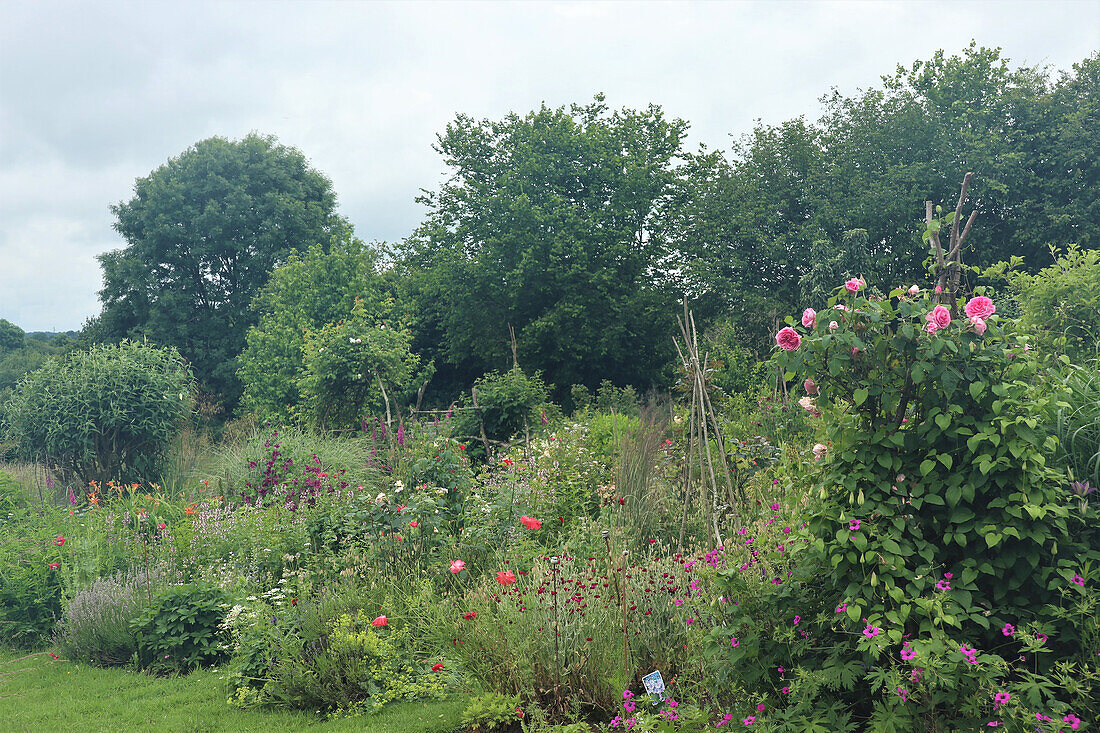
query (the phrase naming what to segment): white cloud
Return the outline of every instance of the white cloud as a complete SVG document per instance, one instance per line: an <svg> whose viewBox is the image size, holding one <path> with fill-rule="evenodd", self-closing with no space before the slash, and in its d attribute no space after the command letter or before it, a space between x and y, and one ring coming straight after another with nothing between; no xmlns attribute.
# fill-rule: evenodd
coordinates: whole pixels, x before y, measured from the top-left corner
<svg viewBox="0 0 1100 733"><path fill-rule="evenodd" d="M1002 46L1013 62L1067 67L1100 46L1100 10L1089 2L808 2L666 3L598 2L511 3L237 2L198 3L0 3L0 315L30 330L75 328L94 311L102 277L93 255L122 245L112 230L108 206L128 196L133 181L200 139L216 134L237 138L255 129L301 149L333 182L343 209L364 239L397 239L410 233L423 214L413 200L420 189L437 186L444 171L432 143L456 112L491 118L538 106L584 102L603 90L612 106L661 104L666 113L692 122L692 141L725 148L730 136L747 133L757 118L772 124L798 115L819 116L818 98L835 85L847 94L875 84L898 64L928 58L938 47L957 52L974 36L983 45Z"/></svg>

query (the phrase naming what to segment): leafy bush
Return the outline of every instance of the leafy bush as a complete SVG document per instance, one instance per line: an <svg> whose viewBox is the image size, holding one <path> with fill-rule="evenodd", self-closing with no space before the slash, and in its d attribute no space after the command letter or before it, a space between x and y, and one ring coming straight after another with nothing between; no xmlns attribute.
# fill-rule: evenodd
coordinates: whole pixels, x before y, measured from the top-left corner
<svg viewBox="0 0 1100 733"><path fill-rule="evenodd" d="M185 673L197 668L216 663L226 657L228 636L222 625L230 606L227 594L217 586L201 583L171 585L157 593L151 602L132 623L137 636L137 662L143 668L158 673Z"/></svg>
<svg viewBox="0 0 1100 733"><path fill-rule="evenodd" d="M259 704L343 713L380 710L387 702L442 697L447 676L443 664L425 660L425 652L417 647L410 627L396 620L401 605L370 603L372 593L346 586L332 588L311 599L287 599L282 591L269 592L264 599L253 599L249 607L234 607L231 623L236 644L231 676L234 702L241 705ZM389 618L378 613L380 604L391 610Z"/></svg>
<svg viewBox="0 0 1100 733"><path fill-rule="evenodd" d="M830 301L838 326L832 330L822 315L800 344L790 339L779 360L791 375L813 379L820 402L848 404L826 423L827 452L818 481L826 501L812 524L829 558L841 599L864 599L854 612L877 623L885 612L896 612L903 621L913 609L910 599L924 595L945 571L956 575L950 594L961 608L959 619L991 630L1003 616L1015 616L1027 608L1036 611L1049 601L1048 584L1068 541L1065 481L1046 464L1056 442L1039 427L1046 401L1035 393L1037 363L1010 325L999 325L996 315L976 323L951 316L949 309L898 289L883 301L850 294Z"/></svg>
<svg viewBox="0 0 1100 733"><path fill-rule="evenodd" d="M489 372L475 382L479 410L465 410L457 412L452 419L453 434L458 438L471 442L480 435L479 419L489 439L502 442L524 434L541 425L550 402L548 386L543 382L539 372L529 376L518 367L503 373ZM464 406L472 406L472 396L463 394Z"/></svg>
<svg viewBox="0 0 1100 733"><path fill-rule="evenodd" d="M35 646L50 634L62 612L62 577L56 565L62 560L60 547L53 543L60 537L58 524L49 513L36 512L26 507L21 487L6 474L0 472L0 638L20 647Z"/></svg>
<svg viewBox="0 0 1100 733"><path fill-rule="evenodd" d="M1100 251L1071 245L1063 254L1052 248L1051 253L1056 259L1055 263L1035 274L1015 273L1008 276L1019 305L1021 326L1036 334L1041 350L1063 352L1075 361L1097 356L1097 343L1100 338Z"/></svg>
<svg viewBox="0 0 1100 733"><path fill-rule="evenodd" d="M190 413L193 379L184 361L174 349L164 349L128 342L93 347L88 351L72 352L62 359L48 361L42 368L23 379L14 391L6 411L11 437L17 442L19 454L32 460L44 454L48 460L75 473L83 483L116 479L128 481L158 478L159 462L186 415Z"/></svg>
<svg viewBox="0 0 1100 733"><path fill-rule="evenodd" d="M54 643L67 658L99 666L115 666L131 662L138 651L138 633L134 623L143 613L152 597L154 587L161 585L165 578L165 572L155 568L131 570L93 581L90 586L80 591L66 604L63 615L53 638Z"/></svg>
<svg viewBox="0 0 1100 733"><path fill-rule="evenodd" d="M518 723L522 718L522 710L520 706L520 697L515 695L506 695L491 692L473 697L461 717L462 726L472 733L499 733L512 729L518 729Z"/></svg>

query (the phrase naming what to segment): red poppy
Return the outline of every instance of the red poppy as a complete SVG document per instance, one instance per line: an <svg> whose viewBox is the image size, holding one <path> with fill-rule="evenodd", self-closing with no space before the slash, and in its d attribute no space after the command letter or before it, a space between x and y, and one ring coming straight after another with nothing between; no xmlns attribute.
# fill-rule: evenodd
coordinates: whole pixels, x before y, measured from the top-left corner
<svg viewBox="0 0 1100 733"><path fill-rule="evenodd" d="M496 575L498 583L502 585L510 585L516 582L516 576L509 570L504 571L499 571Z"/></svg>
<svg viewBox="0 0 1100 733"><path fill-rule="evenodd" d="M444 664L441 662L435 664L431 667L431 671L436 672L441 670L444 668Z"/></svg>
<svg viewBox="0 0 1100 733"><path fill-rule="evenodd" d="M380 627L387 626L388 621L386 615L380 615L371 622L374 627Z"/></svg>
<svg viewBox="0 0 1100 733"><path fill-rule="evenodd" d="M65 543L66 539L64 536L57 536L53 542L54 545L60 547Z"/></svg>
<svg viewBox="0 0 1100 733"><path fill-rule="evenodd" d="M416 521L411 521L409 524L410 527L414 528L418 527L418 522Z"/></svg>
<svg viewBox="0 0 1100 733"><path fill-rule="evenodd" d="M466 446L463 444L461 444L457 447L461 450L465 450Z"/></svg>
<svg viewBox="0 0 1100 733"><path fill-rule="evenodd" d="M520 518L520 522L529 529L537 529L541 527L541 521L523 514Z"/></svg>
<svg viewBox="0 0 1100 733"><path fill-rule="evenodd" d="M463 614L463 619L468 620L472 620L477 617L477 613L474 611L470 611Z"/></svg>
<svg viewBox="0 0 1100 733"><path fill-rule="evenodd" d="M59 564L56 562L54 562L49 564L49 568L55 570L59 568Z"/></svg>
<svg viewBox="0 0 1100 733"><path fill-rule="evenodd" d="M54 653L50 652L49 651L49 656L55 660L59 660L59 656Z"/></svg>

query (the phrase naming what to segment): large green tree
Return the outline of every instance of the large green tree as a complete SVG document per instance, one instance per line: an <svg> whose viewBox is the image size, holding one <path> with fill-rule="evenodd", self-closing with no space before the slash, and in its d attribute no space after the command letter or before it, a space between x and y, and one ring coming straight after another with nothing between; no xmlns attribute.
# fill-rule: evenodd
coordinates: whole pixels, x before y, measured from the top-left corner
<svg viewBox="0 0 1100 733"><path fill-rule="evenodd" d="M262 417L285 421L299 416L302 399L299 383L306 373L307 361L306 342L327 326L349 321L354 309L359 316L357 326L363 328L363 321L375 326L389 321L392 329L396 324L390 319L392 305L387 298L383 281L377 269L378 253L349 234L334 241L328 250L316 245L303 253L291 255L289 261L276 269L253 303L259 321L248 330L246 347L240 356L238 373L244 385L243 407ZM360 338L363 334L355 333L347 338Z"/></svg>
<svg viewBox="0 0 1100 733"><path fill-rule="evenodd" d="M514 113L495 121L458 116L438 139L438 148L452 172L449 182L420 199L429 209L426 221L402 247L399 269L407 303L415 319L416 350L436 359L443 384L466 386L486 370L510 367L509 326L514 327L523 368L541 371L562 390L575 382L595 386L603 377L621 383L650 384L671 347L673 298L661 270L664 248L654 232L663 199L669 195L687 123L665 117L659 108L610 110L599 96L591 105L540 109L522 116Z"/></svg>
<svg viewBox="0 0 1100 733"><path fill-rule="evenodd" d="M301 151L278 144L273 137L252 134L235 142L217 136L199 142L135 183L133 198L111 208L116 217L115 227L128 246L99 256L104 272L103 313L87 328L98 341L145 337L156 343L173 346L191 362L201 385L231 407L239 398L241 387L236 375L236 358L244 346L247 328L256 321L249 305L272 271L293 252L317 244L327 246L334 232L346 225L334 212L336 200L329 179L311 167Z"/></svg>

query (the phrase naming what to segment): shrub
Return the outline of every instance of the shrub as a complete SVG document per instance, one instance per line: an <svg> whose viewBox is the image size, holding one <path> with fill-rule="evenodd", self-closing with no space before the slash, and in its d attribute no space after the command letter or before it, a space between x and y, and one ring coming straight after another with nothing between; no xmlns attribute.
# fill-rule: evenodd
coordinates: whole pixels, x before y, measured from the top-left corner
<svg viewBox="0 0 1100 733"><path fill-rule="evenodd" d="M259 704L343 713L380 710L389 701L442 697L447 673L442 663L433 663L417 645L412 629L397 618L402 612L401 601L347 586L330 588L317 596L288 603L283 592L274 591L244 607L233 608L231 625L236 643L230 682L237 704ZM380 606L391 615L380 615Z"/></svg>
<svg viewBox="0 0 1100 733"><path fill-rule="evenodd" d="M1080 248L1072 244L1064 254L1052 248L1051 253L1056 259L1055 263L1035 274L1017 273L1008 276L1019 304L1021 325L1036 334L1039 347L1044 350L1064 353L1076 361L1097 355L1097 342L1100 337L1100 251Z"/></svg>
<svg viewBox="0 0 1100 733"><path fill-rule="evenodd" d="M462 715L461 722L465 729L472 733L499 733L510 730L518 730L518 725L523 716L519 695L506 695L491 692L473 697Z"/></svg>
<svg viewBox="0 0 1100 733"><path fill-rule="evenodd" d="M1049 598L1047 588L1061 551L1068 549L1066 492L1062 478L1046 464L1056 442L1039 428L1046 401L1035 393L1037 363L1010 324L1002 326L994 316L977 324L951 314L946 307L897 289L884 301L848 294L830 301L839 327L832 331L822 315L795 350L784 351L779 359L790 375L814 379L820 402L848 405L826 423L827 451L818 480L824 496L823 508L812 523L829 560L842 599L863 599L855 612L877 623L885 612L896 611L903 621L913 609L909 599L923 596L946 571L955 575L950 594L960 608L960 619L989 630L1028 608L1037 612Z"/></svg>
<svg viewBox="0 0 1100 733"><path fill-rule="evenodd" d="M185 673L200 667L216 663L226 656L228 637L222 625L230 606L227 595L219 587L202 583L171 585L158 593L132 624L137 636L137 662L143 668L158 673Z"/></svg>
<svg viewBox="0 0 1100 733"><path fill-rule="evenodd" d="M63 585L60 570L50 565L62 561L60 548L51 543L60 535L58 523L49 515L35 512L26 508L20 487L5 474L0 473L0 638L20 647L32 647L48 637L61 614Z"/></svg>
<svg viewBox="0 0 1100 733"><path fill-rule="evenodd" d="M76 593L66 605L61 620L53 638L54 643L64 655L71 659L99 666L116 666L131 662L138 651L138 633L134 623L149 604L154 588L163 582L165 574L157 568L127 571L93 581L90 586Z"/></svg>
<svg viewBox="0 0 1100 733"><path fill-rule="evenodd" d="M529 434L535 428L541 425L549 405L549 388L542 380L540 372L530 376L517 367L503 373L493 372L485 374L475 382L479 410L465 410L457 412L452 419L453 435L470 443L480 435L479 419L489 439L502 442L507 441L518 435ZM463 395L463 405L472 406L472 396Z"/></svg>
<svg viewBox="0 0 1100 733"><path fill-rule="evenodd" d="M44 454L48 460L75 473L85 486L90 481L158 479L159 462L186 415L190 412L193 379L184 361L174 349L164 349L128 342L93 347L88 351L75 351L58 360L52 360L20 381L6 409L11 437L17 442L19 455L32 459Z"/></svg>

